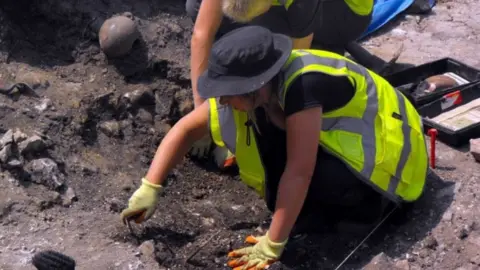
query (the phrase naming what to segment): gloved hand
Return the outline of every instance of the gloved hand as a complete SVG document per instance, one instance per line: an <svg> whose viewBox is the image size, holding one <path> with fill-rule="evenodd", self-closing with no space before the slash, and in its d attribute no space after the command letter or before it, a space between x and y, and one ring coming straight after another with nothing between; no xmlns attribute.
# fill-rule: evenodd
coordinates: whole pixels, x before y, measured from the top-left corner
<svg viewBox="0 0 480 270"><path fill-rule="evenodd" d="M225 147L218 147L218 146L213 150L213 154L214 158L216 164L219 169L223 169L232 166L235 162L235 156Z"/></svg>
<svg viewBox="0 0 480 270"><path fill-rule="evenodd" d="M206 135L206 136L199 140L194 143L189 153L193 156L197 157L198 158L202 158L206 157L209 153L210 147L212 143L212 139L211 139L210 135Z"/></svg>
<svg viewBox="0 0 480 270"><path fill-rule="evenodd" d="M122 220L125 224L128 219L134 219L137 224L149 219L153 214L155 210L158 199L158 195L164 188L160 185L156 185L150 182L146 178L142 178L142 183L140 187L135 191L129 200L128 208L124 209L121 214Z"/></svg>
<svg viewBox="0 0 480 270"><path fill-rule="evenodd" d="M267 269L268 267L279 259L288 240L288 239L281 243L275 243L270 240L267 232L265 236L257 237L252 236L248 236L245 241L250 244L254 244L254 246L238 249L233 251L228 254L228 257L236 258L229 261L227 265L235 270L258 269Z"/></svg>

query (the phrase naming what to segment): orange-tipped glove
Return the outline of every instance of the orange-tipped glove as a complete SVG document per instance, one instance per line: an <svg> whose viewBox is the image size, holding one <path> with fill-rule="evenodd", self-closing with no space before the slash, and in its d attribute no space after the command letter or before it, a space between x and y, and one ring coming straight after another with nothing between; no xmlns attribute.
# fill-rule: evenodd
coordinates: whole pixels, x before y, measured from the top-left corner
<svg viewBox="0 0 480 270"><path fill-rule="evenodd" d="M233 251L228 254L228 257L235 258L228 262L228 266L236 270L266 269L272 264L277 261L278 261L283 251L288 239L281 243L276 243L270 240L267 232L265 236L258 237L252 236L248 236L245 241L247 243L254 244L254 246L238 249Z"/></svg>

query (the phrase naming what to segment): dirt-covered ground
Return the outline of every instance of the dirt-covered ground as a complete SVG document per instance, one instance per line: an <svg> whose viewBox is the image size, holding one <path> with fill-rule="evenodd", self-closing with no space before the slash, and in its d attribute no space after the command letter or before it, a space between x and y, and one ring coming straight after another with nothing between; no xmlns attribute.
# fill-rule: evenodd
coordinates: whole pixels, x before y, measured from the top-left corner
<svg viewBox="0 0 480 270"><path fill-rule="evenodd" d="M133 227L135 234L131 235L119 219L119 214L146 171L159 142L171 124L191 109L188 65L191 22L184 14L184 1L164 0L46 1L2 0L0 7L0 83L24 82L32 86L37 96L28 91L0 97L0 157L2 169L0 180L0 270L35 269L29 261L36 252L47 249L60 251L74 258L79 269L225 269L226 253L233 247L238 247L247 234L258 232L270 216L264 203L238 181L236 176L216 172L209 163L200 165L187 158L169 177L169 184L154 217L143 225ZM396 215L376 232L345 264L342 269L478 269L480 265L480 231L478 190L480 186L480 166L467 151L453 149L438 142L438 168L430 175L425 195L407 215ZM476 0L442 0L428 17L402 16L385 30L362 42L369 50L388 60L402 43L406 48L399 61L418 64L449 56L480 69L480 60L476 52L480 49L480 2ZM363 237L326 233L291 239L278 269L334 269ZM131 12L139 24L143 40L136 44L130 56L123 60L109 61L99 49L97 33L104 20L115 13Z"/></svg>

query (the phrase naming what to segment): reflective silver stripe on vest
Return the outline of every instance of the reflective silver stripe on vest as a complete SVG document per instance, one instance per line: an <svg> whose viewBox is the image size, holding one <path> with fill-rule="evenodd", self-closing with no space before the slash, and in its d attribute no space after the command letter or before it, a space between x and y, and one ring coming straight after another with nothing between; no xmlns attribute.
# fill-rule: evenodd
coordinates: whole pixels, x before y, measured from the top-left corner
<svg viewBox="0 0 480 270"><path fill-rule="evenodd" d="M363 76L366 80L367 87L366 91L367 97L367 105L362 118L342 117L322 118L322 130L339 130L362 134L362 144L364 152L364 166L361 172L362 177L370 180L375 166L376 149L375 134L375 119L378 112L378 100L376 84L371 76L366 69L349 61L316 56L306 52L307 54L296 58L287 66L283 69L284 73L284 82L290 78L295 72L302 68L312 64L319 64L337 69L346 68ZM402 149L401 157L397 165L396 174L390 181L388 189L388 197L397 202L399 197L395 195L395 191L399 184L402 173L411 150L410 139L410 128L408 124L408 118L406 114L405 102L402 95L396 91L400 110L399 114L402 116L403 122L402 131L405 139L405 143ZM279 88L279 97L283 108L284 106L284 95L285 87ZM375 187L370 181L365 181L369 184Z"/></svg>
<svg viewBox="0 0 480 270"><path fill-rule="evenodd" d="M236 146L236 128L234 114L231 106L225 106L220 104L216 98L219 119L220 129L223 141L232 154L235 154Z"/></svg>
<svg viewBox="0 0 480 270"><path fill-rule="evenodd" d="M391 178L389 183L388 192L391 193L395 193L396 189L399 184L403 170L407 161L411 151L410 128L406 111L405 103L405 99L403 95L399 91L395 91L398 101L400 114L402 118L402 131L404 138L403 145L401 153L399 162L398 162L395 174Z"/></svg>

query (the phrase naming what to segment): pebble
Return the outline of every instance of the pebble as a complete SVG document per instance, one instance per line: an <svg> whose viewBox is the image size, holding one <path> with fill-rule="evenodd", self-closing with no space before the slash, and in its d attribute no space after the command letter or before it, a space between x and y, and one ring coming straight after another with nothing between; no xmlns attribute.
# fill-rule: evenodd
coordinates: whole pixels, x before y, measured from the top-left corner
<svg viewBox="0 0 480 270"><path fill-rule="evenodd" d="M153 257L155 252L155 244L153 240L149 240L144 242L139 246L139 252L143 255L149 257Z"/></svg>
<svg viewBox="0 0 480 270"><path fill-rule="evenodd" d="M120 125L117 121L113 120L109 121L106 121L99 124L98 128L101 132L110 137L117 137L120 135L120 131L121 131Z"/></svg>
<svg viewBox="0 0 480 270"><path fill-rule="evenodd" d="M468 237L470 232L470 227L469 229L468 225L463 226L459 231L458 229L457 236L458 238L462 240Z"/></svg>
<svg viewBox="0 0 480 270"><path fill-rule="evenodd" d="M74 189L70 187L68 187L64 195L63 202L63 206L70 206L77 198Z"/></svg>
<svg viewBox="0 0 480 270"><path fill-rule="evenodd" d="M48 110L53 104L51 100L47 98L46 98L42 100L40 104L34 106L36 110L40 113L42 113Z"/></svg>
<svg viewBox="0 0 480 270"><path fill-rule="evenodd" d="M438 242L435 237L430 235L429 237L428 235L424 241L424 245L425 247L430 249L434 249L438 246Z"/></svg>

